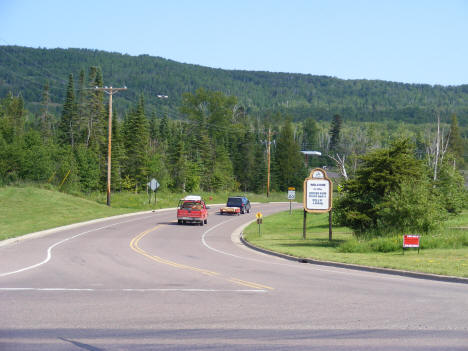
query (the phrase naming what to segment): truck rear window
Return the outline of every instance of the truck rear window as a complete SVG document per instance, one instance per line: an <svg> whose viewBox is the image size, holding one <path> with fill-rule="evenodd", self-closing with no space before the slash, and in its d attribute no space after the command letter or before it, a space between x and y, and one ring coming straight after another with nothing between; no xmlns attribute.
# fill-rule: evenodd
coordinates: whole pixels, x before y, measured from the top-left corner
<svg viewBox="0 0 468 351"><path fill-rule="evenodd" d="M201 210L202 208L202 204L198 202L184 202L181 207L183 209L188 209Z"/></svg>

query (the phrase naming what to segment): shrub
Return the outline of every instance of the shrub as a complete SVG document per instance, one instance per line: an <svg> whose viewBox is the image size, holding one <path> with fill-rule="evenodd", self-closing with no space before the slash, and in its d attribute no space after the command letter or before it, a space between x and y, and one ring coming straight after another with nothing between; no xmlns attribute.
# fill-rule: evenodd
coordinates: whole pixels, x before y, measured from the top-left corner
<svg viewBox="0 0 468 351"><path fill-rule="evenodd" d="M435 228L444 217L445 210L441 206L442 201L438 193L432 191L433 187L429 179L427 167L421 161L416 159L413 145L406 139L394 141L390 148L376 150L362 157L362 164L356 173L356 177L347 181L344 185L342 195L336 202L335 210L337 224L350 227L357 236L378 235L382 231L389 233L394 233L413 231L426 233Z"/></svg>

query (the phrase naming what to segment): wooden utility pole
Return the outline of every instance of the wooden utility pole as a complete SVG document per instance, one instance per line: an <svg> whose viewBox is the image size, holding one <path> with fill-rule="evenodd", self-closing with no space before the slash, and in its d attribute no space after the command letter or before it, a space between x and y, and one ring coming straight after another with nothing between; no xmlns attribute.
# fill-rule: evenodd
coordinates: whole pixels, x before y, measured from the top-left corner
<svg viewBox="0 0 468 351"><path fill-rule="evenodd" d="M112 125L112 96L119 91L123 90L127 90L127 87L120 88L106 87L95 87L95 90L103 91L109 95L109 106L108 129L108 153L107 176L107 205L110 206L111 204L110 198L111 180L111 147Z"/></svg>
<svg viewBox="0 0 468 351"><path fill-rule="evenodd" d="M271 138L271 129L269 126L268 133L268 137L267 156L267 197L269 197L270 183L270 166L271 154L270 150Z"/></svg>

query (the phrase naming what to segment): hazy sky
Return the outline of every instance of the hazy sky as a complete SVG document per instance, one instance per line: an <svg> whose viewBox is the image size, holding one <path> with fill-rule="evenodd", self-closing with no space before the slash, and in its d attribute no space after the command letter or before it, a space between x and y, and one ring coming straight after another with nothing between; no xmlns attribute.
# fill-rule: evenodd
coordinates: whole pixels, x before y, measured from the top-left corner
<svg viewBox="0 0 468 351"><path fill-rule="evenodd" d="M14 45L53 48L89 48L135 55L144 54L217 68L302 73L332 76L345 79L377 79L402 82L450 85L468 84L468 0L341 0L291 0L287 1L263 0L168 0L164 1L122 0L109 1L91 0L70 1L62 0L0 0L0 45Z"/></svg>

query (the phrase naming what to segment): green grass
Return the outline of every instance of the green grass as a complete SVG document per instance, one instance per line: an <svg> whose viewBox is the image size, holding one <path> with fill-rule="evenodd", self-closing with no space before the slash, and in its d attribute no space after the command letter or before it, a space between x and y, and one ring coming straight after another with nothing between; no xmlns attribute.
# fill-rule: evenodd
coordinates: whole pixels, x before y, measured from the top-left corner
<svg viewBox="0 0 468 351"><path fill-rule="evenodd" d="M401 247L401 237L379 238L370 244L368 240L357 240L346 227L333 227L333 241L328 241L328 214L307 214L307 236L305 241L302 237L303 210L295 210L291 216L288 211L280 213L264 218L261 227L261 236L258 235L258 226L255 222L244 230L245 239L253 244L270 250L298 257L379 267L431 273L445 275L468 277L468 211L464 211L460 216L451 218L439 232L421 238L423 248L419 253L414 249L406 250L404 256ZM392 249L387 252L381 252L394 245L397 251ZM354 245L354 249L347 251L342 249ZM362 249L369 245L373 247L366 250ZM462 229L452 229L453 226ZM424 245L431 248L424 249Z"/></svg>
<svg viewBox="0 0 468 351"><path fill-rule="evenodd" d="M29 233L74 223L99 218L106 217L131 212L129 209L113 208L92 201L69 195L52 190L42 189L30 186L23 187L10 187L0 188L0 240L15 237Z"/></svg>
<svg viewBox="0 0 468 351"><path fill-rule="evenodd" d="M176 207L179 200L189 194L185 193L174 193L166 191L164 192L156 192L156 204L154 193L151 198L151 204L149 204L149 196L145 193L141 193L137 194L129 192L120 192L112 193L111 198L111 204L113 207L126 208L140 210L146 210ZM208 205L211 204L225 204L227 200L228 196L245 195L252 202L264 202L287 201L287 193L271 193L269 197L264 194L260 194L237 192L220 192L216 193L202 192L194 192L193 195L201 195ZM106 204L107 198L106 193L93 193L86 196L87 198L102 204Z"/></svg>
<svg viewBox="0 0 468 351"><path fill-rule="evenodd" d="M38 231L74 223L126 213L156 209L176 207L180 198L188 194L164 192L157 193L157 201L154 205L154 194L150 205L148 195L144 193L137 194L126 192L111 194L111 207L107 207L107 193L78 194L74 196L56 191L49 185L47 189L32 185L0 187L0 240L14 237ZM251 202L286 201L286 193L273 193L268 198L264 195L246 193ZM242 193L198 193L210 204L226 203L228 195L238 195Z"/></svg>

